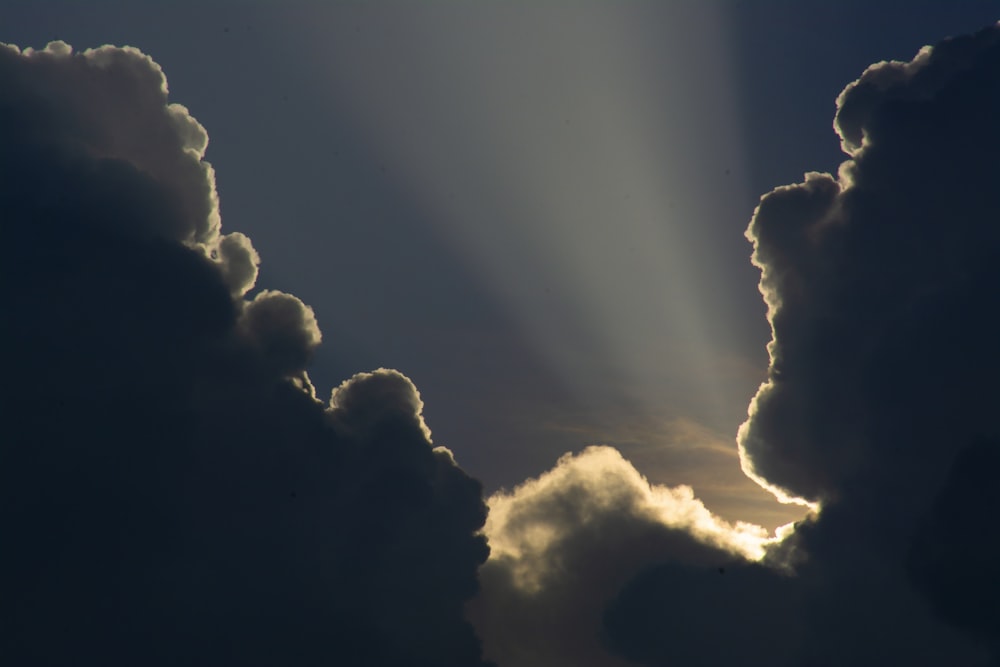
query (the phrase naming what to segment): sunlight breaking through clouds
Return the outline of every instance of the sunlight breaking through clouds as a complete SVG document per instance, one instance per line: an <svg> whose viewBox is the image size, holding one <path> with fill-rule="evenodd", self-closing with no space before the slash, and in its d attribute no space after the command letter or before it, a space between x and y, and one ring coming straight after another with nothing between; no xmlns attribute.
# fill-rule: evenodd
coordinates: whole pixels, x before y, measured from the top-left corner
<svg viewBox="0 0 1000 667"><path fill-rule="evenodd" d="M604 620L611 605L639 575L654 573L664 566L690 569L689 578L717 578L725 575L736 584L725 595L740 595L744 574L784 587L787 576L780 557L767 563L767 554L792 532L791 526L782 527L771 537L763 527L741 522L729 523L712 514L686 485L671 488L650 483L616 449L595 445L576 455L566 454L552 470L509 491L496 494L488 500L489 512L484 530L491 547L490 559L480 569L482 592L468 604L469 616L483 640L485 656L502 664L531 667L555 664L606 667L626 664L606 651ZM691 600L662 598L663 604L702 609Z"/></svg>
<svg viewBox="0 0 1000 667"><path fill-rule="evenodd" d="M561 458L553 469L534 479L526 481L511 492L499 492L488 500L490 511L484 530L490 542L492 559L510 563L517 585L527 590L538 590L554 568L563 567L557 553L582 532L618 530L621 522L634 522L651 530L659 528L686 533L702 543L738 557L755 561L765 557L767 546L777 541L763 527L744 522L729 523L712 514L687 486L668 487L649 483L618 451L609 447L593 446L576 455L568 454Z"/></svg>
<svg viewBox="0 0 1000 667"><path fill-rule="evenodd" d="M324 42L325 52L317 55L329 70L330 103L351 114L373 148L393 168L397 186L424 208L436 231L481 278L524 331L541 357L581 401L594 406L609 395L625 397L655 416L667 409L688 418L724 420L746 399L720 368L719 330L738 331L739 324L727 316L723 283L726 272L711 249L708 224L698 221L730 213L702 185L714 178L741 179L727 168L742 163L742 142L718 7L681 5L630 12L611 5L583 3L568 24L557 9L548 7L415 9L391 26L380 23L377 10L368 17L409 55L407 62L389 63L350 36ZM350 76L350 64L361 57L393 84L373 87L369 80ZM658 56L655 72L644 57L665 41L673 57ZM412 89L410 70L435 73L420 91ZM691 51L699 53L697 70L684 60ZM451 109L434 101L449 100Z"/></svg>
<svg viewBox="0 0 1000 667"><path fill-rule="evenodd" d="M738 435L743 469L782 499L818 510L770 535L758 524L720 519L687 485L655 485L613 446L596 446L562 456L551 470L488 499L447 448L433 446L422 397L408 377L386 367L352 376L320 403L306 372L323 337L313 309L293 295L269 288L249 297L261 259L246 235L222 235L213 169L203 159L209 135L184 107L168 102L164 72L138 49L107 47L76 53L63 41L38 51L0 45L0 89L12 91L0 104L0 214L10 241L1 245L10 377L0 480L0 521L11 544L2 576L0 653L20 664L70 664L82 655L112 665L241 664L351 664L507 667L617 667L627 660L648 664L885 665L993 664L1000 655L997 561L998 388L1000 183L1000 24L920 51L913 61L872 64L838 99L835 126L849 155L838 176L813 172L764 196L748 228L771 326L770 366ZM566 362L567 383L586 382L596 401L620 380L641 394L662 341L630 338L658 322L657 287L674 307L688 289L655 281L690 277L693 263L649 217L638 229L637 274L654 282L638 293L649 300L620 335L614 329L637 305L616 301L620 286L596 270L585 231L610 246L618 230L600 227L610 213L551 198L540 177L550 174L556 192L573 194L572 157L591 152L543 131L536 139L559 144L520 173L491 174L526 196L493 212L519 230L489 226L486 240L531 247L539 261L515 279L552 277L565 298L566 329L548 341L555 367L592 348L606 354L585 369ZM710 355L704 306L695 299L678 306L679 334L695 371ZM715 450L713 430L662 413L665 440L702 439L691 449ZM712 384L682 381L676 387L704 399ZM647 420L622 431L634 436L650 429ZM510 404L478 397L498 414ZM662 252L668 268L646 275ZM642 406L662 410L650 393Z"/></svg>

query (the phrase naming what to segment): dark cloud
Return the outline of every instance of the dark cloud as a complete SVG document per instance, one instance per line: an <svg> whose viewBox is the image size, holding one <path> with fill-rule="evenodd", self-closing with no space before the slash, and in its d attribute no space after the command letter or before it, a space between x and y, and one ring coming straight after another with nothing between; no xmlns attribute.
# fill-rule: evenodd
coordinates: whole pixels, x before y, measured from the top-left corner
<svg viewBox="0 0 1000 667"><path fill-rule="evenodd" d="M1000 310L1000 25L925 49L912 61L874 64L840 96L835 124L849 158L836 176L809 172L801 184L779 187L763 197L748 230L773 331L768 375L738 436L744 468L783 497L804 500L821 507L778 544L758 537L757 552L728 549L696 523L664 520L681 514L651 512L653 491L627 462L605 449L562 460L548 475L492 500L487 529L494 552L482 570L483 588L471 609L488 655L507 665L691 665L758 664L795 666L982 665L1000 659L996 565L997 464L996 409L1000 402ZM717 533L730 540L740 534L730 527ZM691 495L680 507L701 506Z"/></svg>
<svg viewBox="0 0 1000 667"><path fill-rule="evenodd" d="M304 369L321 336L311 309L291 295L266 290L245 302L260 260L245 235L221 236L212 169L202 160L208 136L183 107L168 103L165 78L156 63L136 50L107 47L79 54L58 42L41 51L0 48L0 212L5 238L2 245L3 425L0 453L0 516L4 544L0 561L0 654L5 664L26 665L479 665L479 642L462 615L462 604L477 591L476 570L489 553L480 531L486 514L479 484L461 471L448 450L432 448L415 387L398 372L382 370L352 378L335 390L328 406L316 400Z"/></svg>
<svg viewBox="0 0 1000 667"><path fill-rule="evenodd" d="M608 605L604 617L604 625L610 648L638 664L700 666L749 664L756 665L790 665L802 652L803 621L796 613L800 603L801 591L796 580L788 575L758 564L728 563L723 568L695 567L674 562L657 565L633 578Z"/></svg>
<svg viewBox="0 0 1000 667"><path fill-rule="evenodd" d="M920 524L909 553L908 568L912 579L943 619L993 644L996 649L1000 643L1000 571L995 565L1000 561L1000 532L996 527L996 519L1000 514L1000 491L997 484L997 472L1000 468L1000 440L981 439L959 453L944 486Z"/></svg>
<svg viewBox="0 0 1000 667"><path fill-rule="evenodd" d="M941 491L956 455L979 435L997 433L1000 316L996 308L1000 291L1000 122L1000 25L924 49L910 62L884 62L872 66L840 95L835 126L850 157L837 176L809 173L802 184L778 188L763 198L748 229L774 334L768 380L758 392L740 436L746 467L782 490L824 504L818 520L800 528L793 540L804 562L798 574L811 587L806 604L809 646L830 664L976 664L977 650L930 614L942 601L915 591L903 565L911 552L923 592L934 592L943 579L927 553L928 530L943 538L940 500L933 520L924 517ZM923 548L911 545L921 529ZM974 503L968 509L974 516L983 507Z"/></svg>
<svg viewBox="0 0 1000 667"><path fill-rule="evenodd" d="M841 94L836 124L853 158L842 165L839 177L810 173L803 184L779 188L763 198L747 233L755 245L754 262L763 269L762 286L774 332L769 380L758 393L740 439L754 470L781 488L815 501L841 497L852 484L877 488L888 474L925 488L939 478L965 433L988 431L995 392L992 381L1000 361L992 349L998 322L994 309L1000 207L994 186L998 181L998 28L926 48L912 63L879 63Z"/></svg>
<svg viewBox="0 0 1000 667"><path fill-rule="evenodd" d="M239 321L240 331L256 349L262 359L269 363L277 375L292 376L304 372L312 353L321 341L322 337L312 309L293 296L276 291L262 290L245 306Z"/></svg>
<svg viewBox="0 0 1000 667"><path fill-rule="evenodd" d="M179 240L210 244L219 234L218 204L211 166L202 160L209 139L206 132L182 105L167 102L167 83L161 69L151 58L133 48L104 47L73 55L70 45L55 41L39 52L27 48L19 58L11 47L4 47L6 97L4 107L8 129L16 122L21 146L35 151L52 150L66 160L111 160L111 164L90 165L94 169L132 169L145 173L156 182L173 213L169 224L158 215L148 216L147 227L156 226L163 235Z"/></svg>
<svg viewBox="0 0 1000 667"><path fill-rule="evenodd" d="M773 331L768 378L757 393L739 437L745 468L777 492L821 504L821 513L805 521L759 565L732 565L715 580L705 571L666 562L629 582L606 610L605 622L612 647L624 656L647 665L750 663L776 665L982 665L998 658L996 579L991 572L997 545L995 487L997 440L975 438L996 432L1000 327L1000 196L1000 25L922 50L913 61L874 64L839 97L835 126L849 157L836 176L810 172L800 184L778 188L763 197L748 230Z"/></svg>

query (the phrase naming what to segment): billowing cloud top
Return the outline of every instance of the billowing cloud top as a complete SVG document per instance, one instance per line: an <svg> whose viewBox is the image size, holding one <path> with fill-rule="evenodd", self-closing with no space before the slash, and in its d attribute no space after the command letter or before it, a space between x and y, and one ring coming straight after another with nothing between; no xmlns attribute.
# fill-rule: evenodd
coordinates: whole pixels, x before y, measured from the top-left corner
<svg viewBox="0 0 1000 667"><path fill-rule="evenodd" d="M305 368L322 335L312 310L292 295L266 290L244 299L255 283L260 259L246 235L222 235L212 167L203 159L209 137L184 107L168 102L166 80L158 65L136 49L108 47L77 53L59 41L39 51L0 46L0 219L3 225L4 434L0 441L0 517L4 544L0 583L0 654L5 664L36 665L480 665L478 640L462 616L462 604L477 591L476 567L487 558L481 486L462 472L446 449L433 449L417 392L405 376L384 369L350 379L336 390L328 406L315 399Z"/></svg>
<svg viewBox="0 0 1000 667"><path fill-rule="evenodd" d="M801 557L809 558L799 575L815 587L810 641L816 654L824 651L830 664L877 664L883 659L910 664L978 664L982 659L928 612L970 633L996 651L1000 626L966 622L954 605L972 604L969 592L938 596L947 565L962 569L958 549L943 558L935 541L950 539L948 525L982 526L982 534L964 538L997 556L995 530L987 527L991 502L956 503L943 489L956 458L985 435L997 435L996 409L1000 402L1000 310L1000 36L1000 25L922 49L912 61L873 64L839 96L834 124L849 157L836 175L809 173L803 183L778 188L762 198L748 230L773 331L768 379L758 391L739 435L745 469L780 492L822 503L820 518L800 528L794 541ZM930 595L922 600L912 585L915 577ZM876 638L864 629L875 624L883 628Z"/></svg>
<svg viewBox="0 0 1000 667"><path fill-rule="evenodd" d="M933 482L972 433L992 431L997 357L993 350L996 248L1000 242L1000 203L996 200L998 129L996 118L998 29L924 48L911 63L886 62L873 65L840 95L835 125L852 159L842 164L839 177L811 172L802 184L779 188L762 198L747 234L754 243L754 261L762 270L761 286L774 332L769 379L757 395L740 438L749 467L777 486L814 501L839 497L853 484L878 485L893 476L924 487Z"/></svg>
<svg viewBox="0 0 1000 667"><path fill-rule="evenodd" d="M760 527L741 524L732 526L712 515L687 487L668 488L650 484L619 452L609 447L591 447L576 456L565 455L551 471L507 493L499 493L490 499L490 512L486 527L493 555L482 571L482 592L470 607L471 616L484 637L486 654L501 665L559 665L600 666L624 664L604 651L602 619L606 605L639 573L668 562L702 576L718 577L717 569L762 558L770 541Z"/></svg>

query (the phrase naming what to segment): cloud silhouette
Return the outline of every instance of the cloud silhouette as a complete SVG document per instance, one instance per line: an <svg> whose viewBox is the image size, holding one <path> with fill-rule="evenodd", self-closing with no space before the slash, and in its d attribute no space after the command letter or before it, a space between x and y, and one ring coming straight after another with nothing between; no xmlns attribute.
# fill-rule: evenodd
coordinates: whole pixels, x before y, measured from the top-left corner
<svg viewBox="0 0 1000 667"><path fill-rule="evenodd" d="M335 390L329 404L317 400L304 368L322 336L312 311L294 296L266 290L244 299L255 283L259 257L245 235L222 235L212 169L203 159L208 135L183 107L168 103L165 77L155 62L135 49L107 47L78 53L59 41L40 51L0 48L0 213L6 240L1 246L4 432L0 449L0 518L4 543L0 572L0 651L5 663L21 665L323 665L481 665L479 642L463 615L463 603L477 591L477 567L489 554L481 529L486 512L479 484L457 467L449 451L432 446L416 388L398 372L383 370L354 377Z"/></svg>
<svg viewBox="0 0 1000 667"><path fill-rule="evenodd" d="M771 567L753 563L735 562L719 568L695 567L676 562L664 562L645 570L628 582L607 607L603 621L609 648L635 663L654 665L728 665L732 664L777 665L794 664L801 651L803 620L796 612L800 608L802 591L796 579Z"/></svg>
<svg viewBox="0 0 1000 667"><path fill-rule="evenodd" d="M995 306L1000 290L1000 199L995 185L1000 179L1000 25L923 48L912 61L873 64L838 97L835 127L849 156L836 175L808 173L803 183L777 189L763 197L748 230L773 331L769 377L757 393L739 437L746 468L779 489L823 504L819 518L800 527L792 541L802 563L797 573L807 591L807 658L819 664L984 664L982 650L933 618L940 568L915 556L919 593L904 566L909 554L929 548L926 531L914 548L914 536L930 529L942 537L940 504L955 457L982 434L996 434L995 412L1000 396L995 379L1000 371L1000 317ZM972 502L966 510L978 516L984 506ZM938 610L938 617L954 618L952 610Z"/></svg>
<svg viewBox="0 0 1000 667"><path fill-rule="evenodd" d="M709 539L696 521L675 521L649 511L649 490L627 463L605 450L562 460L552 472L492 500L487 529L493 548L472 613L489 656L506 665L886 665L982 665L1000 659L995 576L989 572L996 550L995 508L996 409L1000 402L1000 310L1000 121L1000 24L923 49L911 62L876 63L844 90L837 102L836 128L848 157L836 175L809 172L802 183L777 188L762 198L748 229L773 332L768 378L754 397L738 438L744 470L781 497L814 504L822 510L799 523L782 543L765 545L765 557L755 564Z"/></svg>
<svg viewBox="0 0 1000 667"><path fill-rule="evenodd" d="M304 372L314 350L320 344L322 337L312 309L295 297L278 291L262 290L245 306L238 324L241 331L259 352L260 357L272 365L274 372L280 375L291 376Z"/></svg>
<svg viewBox="0 0 1000 667"><path fill-rule="evenodd" d="M739 439L750 468L780 488L814 501L842 497L850 484L878 487L877 478L904 465L920 468L899 476L925 488L937 479L955 451L935 442L928 429L942 427L940 436L952 441L956 425L967 432L988 429L989 375L998 359L988 352L991 328L997 323L986 305L991 297L991 267L1000 233L995 224L998 202L993 194L996 171L996 27L923 49L911 63L876 63L840 94L835 125L851 158L841 165L839 177L812 172L802 184L778 188L762 198L747 233L754 244L754 261L762 270L761 284L774 334L769 378L757 394ZM919 433L900 432L919 415Z"/></svg>

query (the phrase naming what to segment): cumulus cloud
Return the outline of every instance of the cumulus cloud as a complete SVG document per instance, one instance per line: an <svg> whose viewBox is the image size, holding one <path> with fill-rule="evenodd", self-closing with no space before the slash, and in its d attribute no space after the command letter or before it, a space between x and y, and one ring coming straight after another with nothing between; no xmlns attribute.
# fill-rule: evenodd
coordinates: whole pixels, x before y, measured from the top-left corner
<svg viewBox="0 0 1000 667"><path fill-rule="evenodd" d="M157 231L176 240L211 246L218 240L220 221L214 174L210 164L202 160L208 143L208 134L183 105L168 102L167 81L161 68L151 58L134 48L105 46L76 53L65 42L53 42L41 50L4 45L7 99L4 111L22 134L16 143L34 151L55 149L64 162L92 168L131 169L147 174L163 188L163 200L174 213L168 223L161 218Z"/></svg>
<svg viewBox="0 0 1000 667"><path fill-rule="evenodd" d="M262 358L272 365L274 371L281 375L290 376L304 371L316 347L320 344L322 336L312 309L295 296L272 290L263 290L247 303L241 315L239 325L241 330L259 352Z"/></svg>
<svg viewBox="0 0 1000 667"><path fill-rule="evenodd" d="M266 290L247 300L260 260L248 237L221 233L212 168L203 160L208 135L183 107L168 102L166 80L156 63L135 49L108 47L78 53L58 41L39 51L0 45L0 215L6 239L1 247L4 433L0 445L0 518L4 544L0 570L0 656L16 665L313 665L322 664L462 666L481 664L479 642L463 615L463 602L476 593L478 566L489 554L481 529L486 511L479 484L464 473L447 450L433 448L413 383L397 372L382 370L352 378L335 390L328 405L318 401L304 369L322 336L312 310L292 295Z"/></svg>
<svg viewBox="0 0 1000 667"><path fill-rule="evenodd" d="M672 488L650 484L616 449L593 445L577 455L564 455L552 470L534 480L529 480L510 493L500 493L490 499L491 512L486 526L497 560L510 559L520 562L515 571L518 585L528 590L537 589L559 567L549 554L559 549L559 544L573 538L571 532L588 525L596 531L613 530L613 526L601 525L618 517L634 518L641 523L687 532L699 542L756 561L764 555L767 536L759 527L746 524L730 525L714 516L694 496L691 488L683 486Z"/></svg>
<svg viewBox="0 0 1000 667"><path fill-rule="evenodd" d="M220 236L216 257L220 265L226 283L235 296L243 296L255 285L258 273L260 258L253 246L250 238L238 231Z"/></svg>
<svg viewBox="0 0 1000 667"><path fill-rule="evenodd" d="M1000 159L1000 25L924 48L909 62L885 62L872 65L838 97L835 127L849 156L837 175L810 173L801 184L778 188L763 197L748 230L773 332L768 380L759 389L739 436L745 468L779 491L823 504L819 519L800 528L794 539L799 555L808 559L799 576L809 582L810 646L832 664L875 664L890 658L910 664L980 664L976 647L930 617L931 609L960 628L953 604L937 595L941 562L913 546L914 535L944 534L942 515L963 525L947 492L947 472L960 452L980 436L997 432L1000 317L996 308L1000 294ZM902 565L909 555L924 595L922 600ZM983 504L971 501L964 510L981 518ZM995 631L976 626L974 635L996 639Z"/></svg>
<svg viewBox="0 0 1000 667"><path fill-rule="evenodd" d="M1000 224L1000 24L920 50L912 61L876 63L840 94L834 126L848 156L837 174L807 173L802 183L777 188L762 198L747 232L773 332L768 377L752 401L738 438L743 469L780 498L821 508L769 545L762 535L717 521L685 490L657 490L612 450L598 449L561 460L553 471L491 501L487 529L494 551L482 571L483 587L471 610L488 655L506 665L927 665L984 665L1000 659L995 564L996 469L1000 363Z"/></svg>
<svg viewBox="0 0 1000 667"><path fill-rule="evenodd" d="M846 485L908 467L908 477L924 486L937 479L955 450L933 440L956 441L956 429L966 433L990 430L991 380L998 364L991 347L997 322L993 309L996 252L1000 237L997 196L997 32L996 28L926 48L910 63L889 62L873 65L839 97L836 126L853 158L842 165L838 176L812 173L801 184L781 187L763 197L747 233L754 244L754 263L762 269L761 287L774 333L769 378L757 394L739 439L751 469L790 493L816 501L843 495Z"/></svg>
<svg viewBox="0 0 1000 667"><path fill-rule="evenodd" d="M371 373L360 374L346 381L332 391L330 402L330 418L343 430L351 433L370 434L382 427L390 420L409 422L430 442L431 433L421 417L423 404L418 391L409 379L392 369L379 369Z"/></svg>
<svg viewBox="0 0 1000 667"><path fill-rule="evenodd" d="M482 570L482 593L471 606L471 615L484 640L486 655L501 665L610 665L623 664L604 649L602 621L605 607L632 577L650 567L666 562L718 577L718 568L763 557L770 541L763 528L746 524L731 525L712 515L687 487L669 488L650 484L617 450L609 447L591 447L576 455L565 455L552 470L508 493L499 493L489 500L490 511L486 525L492 556ZM695 600L685 600L678 604L700 604Z"/></svg>

